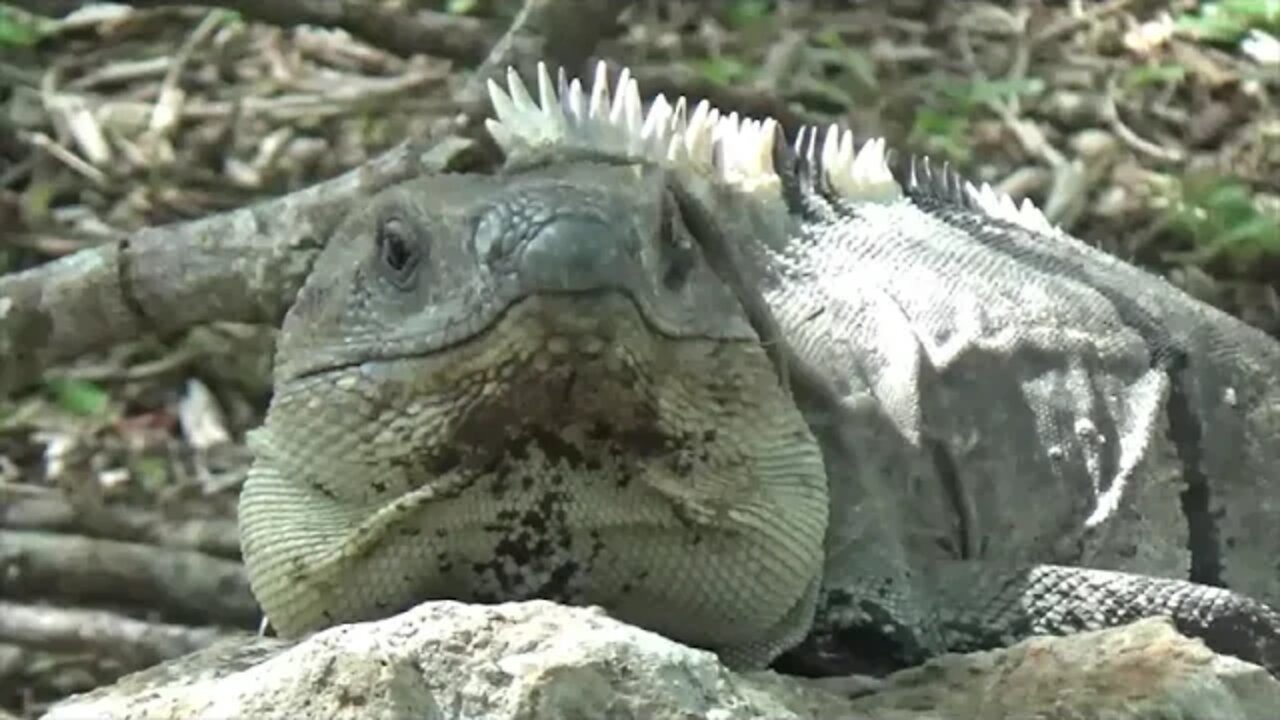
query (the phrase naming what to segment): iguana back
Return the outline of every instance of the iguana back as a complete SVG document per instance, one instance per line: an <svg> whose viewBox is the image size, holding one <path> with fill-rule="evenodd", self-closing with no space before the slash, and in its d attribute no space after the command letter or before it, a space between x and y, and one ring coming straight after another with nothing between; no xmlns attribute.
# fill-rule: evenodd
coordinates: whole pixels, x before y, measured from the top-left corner
<svg viewBox="0 0 1280 720"><path fill-rule="evenodd" d="M914 553L1014 561L1066 562L1173 577L1228 587L1280 604L1280 375L1280 342L1143 271L1050 227L1044 220L923 161L909 161L896 173L904 192L892 199L838 197L803 177L822 172L817 155L803 152L798 182L806 188L791 210L802 219L775 287L765 293L790 344L810 369L836 387L842 403L872 402L893 439L865 443L855 473L864 478L882 474L889 493L906 510L901 525Z"/></svg>

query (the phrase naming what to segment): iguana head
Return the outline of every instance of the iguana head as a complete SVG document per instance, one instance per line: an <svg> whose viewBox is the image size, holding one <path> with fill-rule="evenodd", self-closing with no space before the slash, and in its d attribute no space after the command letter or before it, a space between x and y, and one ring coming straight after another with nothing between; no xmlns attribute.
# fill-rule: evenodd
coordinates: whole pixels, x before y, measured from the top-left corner
<svg viewBox="0 0 1280 720"><path fill-rule="evenodd" d="M321 256L285 321L279 343L275 393L264 428L252 438L257 460L241 502L242 539L253 588L275 626L288 634L343 620L371 617L432 597L498 600L543 597L604 605L622 617L697 644L732 648L743 657L768 657L796 639L814 602L827 509L820 451L789 395L762 333L758 310L742 300L707 234L734 232L689 215L691 193L720 192L720 171L699 162L716 126L705 109L650 138L682 143L690 162L657 160L639 142L628 152L640 104L633 81L612 99L601 80L589 98L575 85L555 94L542 72L543 106L532 104L518 79L494 96L500 119L490 127L509 157L501 172L486 176L450 174L417 179L380 191L344 222ZM742 590L739 575L764 574L760 593ZM739 161L730 168L743 181L752 173Z"/></svg>
<svg viewBox="0 0 1280 720"><path fill-rule="evenodd" d="M620 413L661 414L653 405L653 384L714 384L733 364L767 365L758 310L740 296L721 246L705 236L736 229L710 226L706 215L690 218L690 194L722 194L724 203L778 183L766 160L773 150L771 125L743 125L736 140L723 137L724 124L705 102L691 114L657 103L643 119L635 82L624 77L614 98L602 71L588 96L576 81L556 92L544 67L539 75L539 106L513 73L508 91L491 87L498 118L488 125L508 158L501 172L491 175L446 174L415 179L378 192L346 219L324 251L284 323L278 351L276 418L293 412L290 398L307 396L349 388L361 401L335 403L331 422L365 435L386 423L391 408L448 403L447 426L411 442L415 453L484 428L558 423L566 416L612 420ZM724 153L726 141L739 149Z"/></svg>

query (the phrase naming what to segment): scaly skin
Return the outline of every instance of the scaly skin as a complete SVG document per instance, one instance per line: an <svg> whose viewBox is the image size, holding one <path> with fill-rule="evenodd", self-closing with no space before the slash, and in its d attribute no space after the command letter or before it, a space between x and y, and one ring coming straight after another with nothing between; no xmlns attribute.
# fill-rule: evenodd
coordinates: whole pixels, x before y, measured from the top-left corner
<svg viewBox="0 0 1280 720"><path fill-rule="evenodd" d="M707 270L656 170L585 165L505 177L414 181L385 192L346 224L321 260L284 325L276 392L265 425L252 439L257 458L243 494L240 514L245 558L255 593L276 629L291 636L339 622L379 617L434 597L491 602L539 597L603 606L616 616L697 646L717 649L730 662L758 666L803 637L813 616L828 508L821 453L756 334L728 290Z"/></svg>
<svg viewBox="0 0 1280 720"><path fill-rule="evenodd" d="M875 144L855 154L847 134L785 148L775 128L657 101L645 117L634 82L611 100L602 75L588 92L542 74L536 104L518 81L494 93L493 136L508 157L503 174L419 179L376 195L333 239L284 324L277 369L277 396L253 444L258 456L240 506L244 549L253 587L272 622L286 634L397 611L417 601L445 597L485 601L540 597L602 604L619 617L718 652L738 666L759 666L803 639L786 660L804 671L833 672L851 655L914 663L940 652L1005 645L1033 633L1070 633L1163 613L1211 647L1280 671L1280 599L1273 560L1280 551L1274 476L1280 461L1280 344L1050 226L1042 216L918 161L893 169Z"/></svg>

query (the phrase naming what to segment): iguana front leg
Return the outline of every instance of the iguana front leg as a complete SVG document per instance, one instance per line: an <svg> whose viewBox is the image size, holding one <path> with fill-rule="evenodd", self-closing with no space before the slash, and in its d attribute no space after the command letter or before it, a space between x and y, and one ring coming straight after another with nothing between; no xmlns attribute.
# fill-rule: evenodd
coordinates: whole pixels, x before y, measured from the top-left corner
<svg viewBox="0 0 1280 720"><path fill-rule="evenodd" d="M920 653L966 652L1006 646L1032 635L1060 635L1121 625L1149 616L1169 615L1181 633L1203 640L1211 649L1258 664L1280 677L1280 611L1233 591L1179 580L1088 568L1041 564L1015 568L994 566L980 561L944 561L933 563L926 572L914 578L908 595L887 596L882 581L863 577L848 587L826 587L813 632L800 652L791 657L821 658L822 667L801 668L816 673L867 671L866 660L854 657L871 646L909 649L894 659L906 665L921 661ZM929 609L906 618L896 617L893 607L901 607L904 596ZM916 640L905 644L904 635Z"/></svg>

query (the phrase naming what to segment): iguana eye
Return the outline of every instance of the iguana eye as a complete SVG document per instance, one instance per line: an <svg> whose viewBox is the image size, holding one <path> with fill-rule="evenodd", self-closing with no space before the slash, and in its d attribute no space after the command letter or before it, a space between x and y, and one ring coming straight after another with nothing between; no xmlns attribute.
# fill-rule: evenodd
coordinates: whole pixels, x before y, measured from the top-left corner
<svg viewBox="0 0 1280 720"><path fill-rule="evenodd" d="M377 229L376 240L380 264L388 278L395 284L402 287L408 285L412 279L421 255L420 244L412 241L407 223L397 217L390 217L381 221Z"/></svg>

